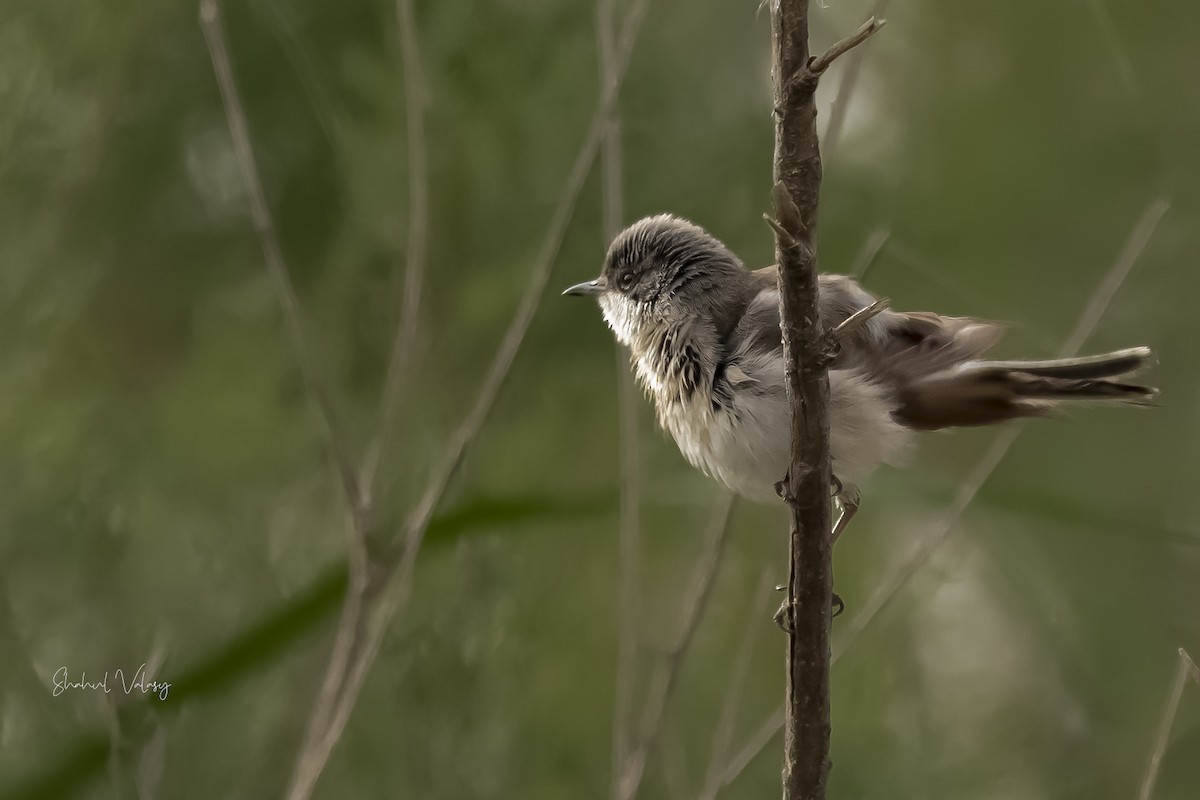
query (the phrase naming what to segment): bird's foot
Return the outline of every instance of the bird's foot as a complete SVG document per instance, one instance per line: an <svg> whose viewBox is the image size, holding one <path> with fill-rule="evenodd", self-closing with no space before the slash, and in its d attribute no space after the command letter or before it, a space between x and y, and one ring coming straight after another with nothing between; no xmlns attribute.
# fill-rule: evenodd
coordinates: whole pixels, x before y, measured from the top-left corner
<svg viewBox="0 0 1200 800"><path fill-rule="evenodd" d="M794 632L793 618L791 612L789 601L786 597L773 616L774 622L785 633L790 634ZM835 619L844 613L846 606L845 602L835 591L831 597L832 618ZM777 585L775 591L786 591L787 587L783 585Z"/></svg>

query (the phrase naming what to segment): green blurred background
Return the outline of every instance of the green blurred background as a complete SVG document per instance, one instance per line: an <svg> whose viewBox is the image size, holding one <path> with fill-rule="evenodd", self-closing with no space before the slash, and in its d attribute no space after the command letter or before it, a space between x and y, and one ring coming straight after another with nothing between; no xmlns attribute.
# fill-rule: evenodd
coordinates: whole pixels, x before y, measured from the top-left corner
<svg viewBox="0 0 1200 800"><path fill-rule="evenodd" d="M136 797L137 778L162 770L153 797L275 798L284 790L324 668L344 581L346 514L262 259L193 2L4 0L0 21L0 788L1 796ZM866 282L898 306L1012 321L1003 356L1053 355L1146 208L1162 196L1172 204L1084 350L1153 345L1162 407L1146 412L1094 408L1029 424L933 559L892 599L834 667L833 798L1132 798L1145 771L1181 646L1200 652L1200 339L1195 331L1200 257L1200 6L1188 1L896 2L886 29L866 46L844 133L825 168L821 267L846 272L875 232L889 234ZM595 307L548 292L496 406L451 485L417 565L413 596L392 626L316 797L515 798L604 797L609 792L618 613L618 355ZM594 6L584 1L418 2L416 12L429 94L430 254L420 333L381 515L401 519L470 402L521 293L598 96ZM387 1L250 0L226 4L226 29L269 199L321 363L357 454L369 443L398 307L408 214L405 115L395 10ZM651 0L621 100L625 221L667 209L705 225L757 267L773 257L766 225L772 152L768 19L753 0L731 3ZM730 749L737 750L782 701L783 643L757 587L785 577L783 512L740 504L712 599L646 770L643 798L695 797L709 767L710 742L747 629L758 629ZM931 534L996 431L928 435L908 470L882 470L865 488L863 511L836 552L837 587L850 609L835 625L835 647L846 646L847 623ZM654 427L651 409L639 401L641 653L636 663L639 688L674 635L680 600L717 493ZM147 661L177 688L148 714L111 711L120 692L49 694L55 669L98 673ZM595 275L604 250L599 173L593 169L555 267L551 290ZM1200 685L1184 690L1155 797L1200 797ZM777 737L720 796L777 797L781 746ZM812 11L815 47L847 35L876 3L831 0ZM819 94L824 121L845 64L831 70Z"/></svg>

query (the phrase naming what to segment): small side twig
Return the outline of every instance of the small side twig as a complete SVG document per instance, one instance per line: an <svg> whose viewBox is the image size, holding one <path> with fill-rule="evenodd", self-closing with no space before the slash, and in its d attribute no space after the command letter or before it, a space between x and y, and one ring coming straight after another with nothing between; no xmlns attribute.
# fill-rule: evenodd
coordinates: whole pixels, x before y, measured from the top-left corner
<svg viewBox="0 0 1200 800"><path fill-rule="evenodd" d="M1200 670L1185 648L1178 648L1178 663L1176 672L1155 740L1155 744L1148 763L1146 772L1140 786L1138 800L1149 800L1155 787L1161 762L1166 749L1186 681L1189 677L1200 687Z"/></svg>
<svg viewBox="0 0 1200 800"><path fill-rule="evenodd" d="M822 73L838 58L864 42L881 29L886 24L886 20L872 16L852 34L835 44L819 56L812 58L808 64L808 69L818 74Z"/></svg>
<svg viewBox="0 0 1200 800"><path fill-rule="evenodd" d="M822 54L807 58L799 69L793 71L784 88L786 95L797 91L802 95L810 95L814 93L819 79L834 61L864 42L884 27L887 21L873 16L851 35L836 43Z"/></svg>

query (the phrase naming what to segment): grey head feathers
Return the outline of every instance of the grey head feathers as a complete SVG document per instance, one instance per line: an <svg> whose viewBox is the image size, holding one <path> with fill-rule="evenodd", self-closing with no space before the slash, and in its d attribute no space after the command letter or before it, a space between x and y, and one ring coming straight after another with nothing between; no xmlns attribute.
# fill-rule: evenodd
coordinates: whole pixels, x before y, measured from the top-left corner
<svg viewBox="0 0 1200 800"><path fill-rule="evenodd" d="M659 327L682 325L699 318L711 321L716 327L731 327L751 290L749 274L733 252L702 228L673 215L661 214L638 221L617 236L609 249L599 282L606 288L600 300L606 318L621 343L631 346Z"/></svg>

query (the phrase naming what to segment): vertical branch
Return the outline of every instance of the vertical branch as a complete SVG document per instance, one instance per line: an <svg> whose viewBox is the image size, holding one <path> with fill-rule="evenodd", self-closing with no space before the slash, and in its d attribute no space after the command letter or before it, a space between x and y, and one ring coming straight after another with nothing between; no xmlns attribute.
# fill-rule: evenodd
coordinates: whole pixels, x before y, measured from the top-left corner
<svg viewBox="0 0 1200 800"><path fill-rule="evenodd" d="M640 558L637 404L636 388L629 368L625 349L618 343L615 348L618 377L618 403L620 458L620 503L618 544L619 552L617 665L612 728L612 772L610 797L620 798L621 776L629 754L640 610L639 564ZM608 115L600 154L601 170L603 229L606 240L611 241L621 230L623 214L621 127L619 110L614 106ZM615 28L617 20L616 0L597 0L596 26L600 87L602 93L613 91L617 80Z"/></svg>
<svg viewBox="0 0 1200 800"><path fill-rule="evenodd" d="M816 128L815 90L820 77L832 61L872 35L881 26L873 17L851 37L816 58L808 56L808 0L780 0L773 18L773 54L775 131L774 190L776 252L780 273L781 326L787 362L787 389L792 411L790 468L781 491L792 511L787 609L788 629L783 781L785 800L824 799L829 765L830 711L829 669L832 579L830 530L831 518L829 423L828 347L818 314L816 259L816 226L822 168Z"/></svg>
<svg viewBox="0 0 1200 800"><path fill-rule="evenodd" d="M815 80L805 82L808 60L808 0L782 0L774 18L775 164L776 257L779 264L782 332L787 362L787 391L791 408L791 460L783 495L792 509L787 590L788 620L783 783L785 800L823 800L829 767L830 709L829 667L832 581L831 550L828 535L831 522L828 377L821 355L822 331L818 315L815 236L821 169L816 129Z"/></svg>

